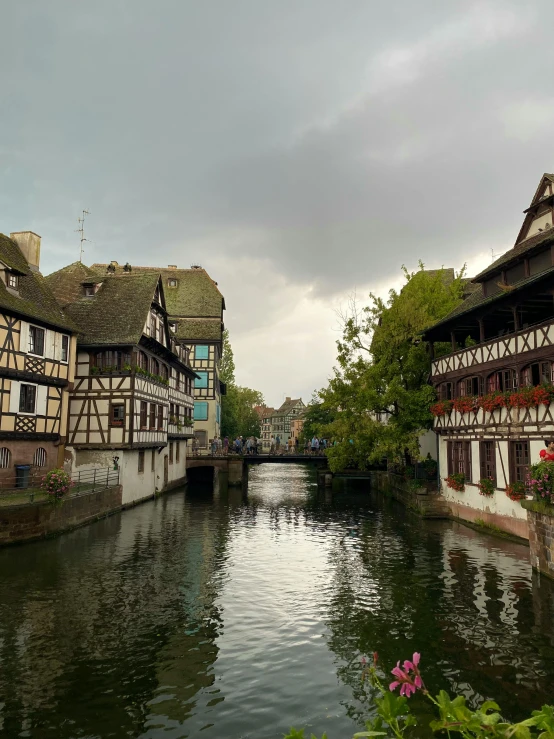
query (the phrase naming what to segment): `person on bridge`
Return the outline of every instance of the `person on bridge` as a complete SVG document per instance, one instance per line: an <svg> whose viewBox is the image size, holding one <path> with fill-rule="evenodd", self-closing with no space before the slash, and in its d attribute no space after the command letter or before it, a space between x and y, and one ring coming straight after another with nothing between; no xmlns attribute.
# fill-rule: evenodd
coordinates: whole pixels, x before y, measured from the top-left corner
<svg viewBox="0 0 554 739"><path fill-rule="evenodd" d="M270 444L270 454L274 454L276 446L275 439L272 435L271 437Z"/></svg>
<svg viewBox="0 0 554 739"><path fill-rule="evenodd" d="M311 450L312 454L318 454L319 452L319 442L318 438L314 436L312 439L311 444Z"/></svg>
<svg viewBox="0 0 554 739"><path fill-rule="evenodd" d="M287 444L288 444L288 450L289 454L291 454L293 450L293 445L294 441L293 441L292 437L290 437Z"/></svg>
<svg viewBox="0 0 554 739"><path fill-rule="evenodd" d="M223 441L223 452L226 456L228 454L229 450L229 440L228 436L226 436Z"/></svg>
<svg viewBox="0 0 554 739"><path fill-rule="evenodd" d="M297 436L294 441L294 450L296 454L298 454L299 444L299 439Z"/></svg>

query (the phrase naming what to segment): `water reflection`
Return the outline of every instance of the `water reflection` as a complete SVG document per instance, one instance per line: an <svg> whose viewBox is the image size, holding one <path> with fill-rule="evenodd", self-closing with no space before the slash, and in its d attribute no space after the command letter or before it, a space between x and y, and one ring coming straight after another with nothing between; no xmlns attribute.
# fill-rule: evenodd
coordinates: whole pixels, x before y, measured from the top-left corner
<svg viewBox="0 0 554 739"><path fill-rule="evenodd" d="M463 691L471 701L494 696L512 719L550 699L554 675L554 584L531 573L527 547L491 538L450 522L424 522L384 497L370 494L361 481L318 492L313 471L300 465L264 466L251 469L248 491L227 488L221 477L216 491L200 487L177 492L55 540L0 551L0 729L6 737L194 737L278 737L293 723L340 738L352 735L369 709L360 682L360 655L378 651L387 666L419 649L429 687Z"/></svg>

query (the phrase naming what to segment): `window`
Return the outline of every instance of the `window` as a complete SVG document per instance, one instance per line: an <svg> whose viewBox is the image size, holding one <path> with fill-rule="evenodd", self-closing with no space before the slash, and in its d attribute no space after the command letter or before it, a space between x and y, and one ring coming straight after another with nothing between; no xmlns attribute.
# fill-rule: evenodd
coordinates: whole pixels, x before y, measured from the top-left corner
<svg viewBox="0 0 554 739"><path fill-rule="evenodd" d="M219 403L216 406L216 422L219 423L221 422L221 407Z"/></svg>
<svg viewBox="0 0 554 739"><path fill-rule="evenodd" d="M173 459L174 447L173 442L170 442L169 447L169 464L173 464Z"/></svg>
<svg viewBox="0 0 554 739"><path fill-rule="evenodd" d="M140 428L142 429L146 429L147 427L147 404L145 401L141 401L140 404Z"/></svg>
<svg viewBox="0 0 554 739"><path fill-rule="evenodd" d="M9 449L3 446L0 450L0 468L8 468L10 464L11 453Z"/></svg>
<svg viewBox="0 0 554 739"><path fill-rule="evenodd" d="M62 335L61 340L61 362L68 362L69 350L69 336L65 335Z"/></svg>
<svg viewBox="0 0 554 739"><path fill-rule="evenodd" d="M7 285L11 288L17 290L18 288L18 277L14 273L8 272L7 281Z"/></svg>
<svg viewBox="0 0 554 739"><path fill-rule="evenodd" d="M170 331L174 333L176 332L177 324L174 322L169 322L169 327Z"/></svg>
<svg viewBox="0 0 554 739"><path fill-rule="evenodd" d="M168 281L168 287L177 287L177 280L173 278L169 278Z"/></svg>
<svg viewBox="0 0 554 739"><path fill-rule="evenodd" d="M199 377L195 379L195 388L203 389L208 387L208 372L197 371Z"/></svg>
<svg viewBox="0 0 554 739"><path fill-rule="evenodd" d="M529 441L513 441L510 443L511 461L511 481L513 482L517 481L524 482L526 478L530 461L529 446Z"/></svg>
<svg viewBox="0 0 554 739"><path fill-rule="evenodd" d="M152 403L150 405L149 427L151 429L155 429L156 427L156 404Z"/></svg>
<svg viewBox="0 0 554 739"><path fill-rule="evenodd" d="M144 473L145 459L145 454L144 450L140 450L138 454L138 473Z"/></svg>
<svg viewBox="0 0 554 739"><path fill-rule="evenodd" d="M518 384L518 380L516 371L512 369L502 370L489 375L487 379L487 393L498 391L509 391L517 388Z"/></svg>
<svg viewBox="0 0 554 739"><path fill-rule="evenodd" d="M172 403L170 403L169 410L170 422L172 422L173 423L175 419L175 411L174 404Z"/></svg>
<svg viewBox="0 0 554 739"><path fill-rule="evenodd" d="M29 328L29 352L38 356L44 356L44 350L45 330L31 325Z"/></svg>
<svg viewBox="0 0 554 739"><path fill-rule="evenodd" d="M479 395L483 393L483 384L482 378L476 377L472 377L463 379L459 383L459 392L460 396L464 396Z"/></svg>
<svg viewBox="0 0 554 739"><path fill-rule="evenodd" d="M151 313L150 326L150 336L154 338L156 338L157 326L156 317L152 314Z"/></svg>
<svg viewBox="0 0 554 739"><path fill-rule="evenodd" d="M445 382L440 384L438 389L439 393L439 400L448 400L452 399L452 382Z"/></svg>
<svg viewBox="0 0 554 739"><path fill-rule="evenodd" d="M180 388L180 372L176 370L175 371L175 387L178 391Z"/></svg>
<svg viewBox="0 0 554 739"><path fill-rule="evenodd" d="M470 442L460 441L448 442L448 474L460 473L464 474L466 481L471 481L471 453Z"/></svg>
<svg viewBox="0 0 554 739"><path fill-rule="evenodd" d="M162 405L158 405L158 430L163 430L164 422L164 410Z"/></svg>
<svg viewBox="0 0 554 739"><path fill-rule="evenodd" d="M155 472L156 464L156 451L157 450L153 449L151 455L151 471L154 472Z"/></svg>
<svg viewBox="0 0 554 739"><path fill-rule="evenodd" d="M168 369L166 365L162 363L160 366L161 368L161 375L162 379L167 380L168 380Z"/></svg>
<svg viewBox="0 0 554 739"><path fill-rule="evenodd" d="M177 424L178 423L180 419L180 407L179 405L175 405L174 413Z"/></svg>
<svg viewBox="0 0 554 739"><path fill-rule="evenodd" d="M552 366L550 361L534 363L523 369L522 374L522 385L529 387L552 383Z"/></svg>
<svg viewBox="0 0 554 739"><path fill-rule="evenodd" d="M147 355L143 352L139 352L138 357L138 365L141 369L146 370L148 369L148 359Z"/></svg>
<svg viewBox="0 0 554 739"><path fill-rule="evenodd" d="M112 403L110 406L110 426L115 427L123 427L125 419L125 407L124 403Z"/></svg>
<svg viewBox="0 0 554 739"><path fill-rule="evenodd" d="M152 358L151 361L151 370L150 368L151 373L155 375L159 375L159 364L157 360Z"/></svg>
<svg viewBox="0 0 554 739"><path fill-rule="evenodd" d="M99 352L95 355L94 360L95 366L103 370L112 371L122 370L125 366L130 366L130 353L116 350L106 350L108 351Z"/></svg>
<svg viewBox="0 0 554 739"><path fill-rule="evenodd" d="M96 291L95 286L94 284L89 284L84 286L84 295L88 297L90 297L94 296Z"/></svg>
<svg viewBox="0 0 554 739"><path fill-rule="evenodd" d="M497 481L496 476L496 466L495 445L495 441L484 441L480 443L480 468L481 478L491 478L496 486Z"/></svg>
<svg viewBox="0 0 554 739"><path fill-rule="evenodd" d="M180 442L176 442L175 445L176 458L176 462L179 463L180 461Z"/></svg>
<svg viewBox="0 0 554 739"><path fill-rule="evenodd" d="M39 467L45 467L46 465L47 457L46 450L40 447L36 449L33 459L33 465Z"/></svg>
<svg viewBox="0 0 554 739"><path fill-rule="evenodd" d="M195 360L205 360L209 359L209 346L205 345L195 345Z"/></svg>
<svg viewBox="0 0 554 739"><path fill-rule="evenodd" d="M208 402L194 402L194 420L208 420Z"/></svg>
<svg viewBox="0 0 554 739"><path fill-rule="evenodd" d="M19 413L27 413L34 414L36 410L36 391L37 389L35 385L21 384L20 389L20 394Z"/></svg>

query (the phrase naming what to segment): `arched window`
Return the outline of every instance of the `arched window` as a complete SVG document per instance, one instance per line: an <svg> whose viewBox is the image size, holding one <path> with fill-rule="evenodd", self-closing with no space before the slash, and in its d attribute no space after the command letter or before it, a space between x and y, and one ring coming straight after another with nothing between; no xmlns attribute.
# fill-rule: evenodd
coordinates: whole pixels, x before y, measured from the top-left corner
<svg viewBox="0 0 554 739"><path fill-rule="evenodd" d="M518 385L518 377L516 371L512 369L504 369L493 373L488 376L487 379L486 391L489 393L497 391L508 391L516 389Z"/></svg>
<svg viewBox="0 0 554 739"><path fill-rule="evenodd" d="M9 449L3 446L0 450L0 468L8 468L10 464L11 454Z"/></svg>
<svg viewBox="0 0 554 739"><path fill-rule="evenodd" d="M522 370L521 379L522 386L530 387L545 384L552 384L552 363L549 361L544 361L531 364L526 367Z"/></svg>
<svg viewBox="0 0 554 739"><path fill-rule="evenodd" d="M168 380L168 369L166 365L162 363L161 366L161 377L166 380Z"/></svg>
<svg viewBox="0 0 554 739"><path fill-rule="evenodd" d="M159 364L157 360L152 358L151 361L151 370L150 368L151 373L155 375L159 375L160 374L159 369Z"/></svg>
<svg viewBox="0 0 554 739"><path fill-rule="evenodd" d="M36 449L33 459L33 465L38 467L42 467L46 466L46 462L47 458L46 450L40 447Z"/></svg>
<svg viewBox="0 0 554 739"><path fill-rule="evenodd" d="M148 369L148 360L147 356L144 352L140 351L138 355L138 365L141 369L146 370Z"/></svg>
<svg viewBox="0 0 554 739"><path fill-rule="evenodd" d="M483 384L482 378L476 377L468 377L470 378L465 378L459 381L458 388L460 396L474 396L479 395L483 393Z"/></svg>

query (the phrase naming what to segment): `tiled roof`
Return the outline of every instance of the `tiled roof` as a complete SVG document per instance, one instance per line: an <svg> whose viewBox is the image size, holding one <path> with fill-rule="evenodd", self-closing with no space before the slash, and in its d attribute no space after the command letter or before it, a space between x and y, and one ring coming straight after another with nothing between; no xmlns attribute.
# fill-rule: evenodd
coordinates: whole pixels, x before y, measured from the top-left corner
<svg viewBox="0 0 554 739"><path fill-rule="evenodd" d="M224 306L224 299L217 285L203 268L180 269L137 266L133 265L131 274L148 272L162 275L167 309L170 318L185 317L193 318L206 317L221 317ZM93 264L91 268L101 274L105 274L108 267L108 264ZM178 287L168 287L168 279L175 279ZM116 274L122 273L124 267L115 264Z"/></svg>
<svg viewBox="0 0 554 739"><path fill-rule="evenodd" d="M20 314L26 317L74 332L75 328L70 318L61 309L40 272L32 271L17 244L12 239L0 233L0 261L7 265L11 269L19 273L18 286L19 296L12 294L0 279L0 308Z"/></svg>
<svg viewBox="0 0 554 739"><path fill-rule="evenodd" d="M77 261L45 277L45 281L62 307L70 304L81 298L83 294L82 282L88 279L99 279L96 272L82 263Z"/></svg>
<svg viewBox="0 0 554 739"><path fill-rule="evenodd" d="M101 286L93 297L82 296L66 307L67 312L78 327L80 332L79 344L92 346L105 345L136 345L140 341L153 299L159 276L153 273L128 275L104 276ZM61 270L50 276L53 286L57 275L60 282L59 292L62 293L68 275Z"/></svg>
<svg viewBox="0 0 554 739"><path fill-rule="evenodd" d="M218 318L210 318L188 319L180 318L176 320L177 326L175 337L181 341L222 341L222 322L220 317Z"/></svg>
<svg viewBox="0 0 554 739"><path fill-rule="evenodd" d="M494 262L477 275L473 280L475 282L480 282L497 273L511 262L516 260L527 254L554 242L554 228L551 228L522 241L501 256Z"/></svg>
<svg viewBox="0 0 554 739"><path fill-rule="evenodd" d="M302 398L298 399L294 399L286 400L276 412L277 415L286 415L293 409L294 409L297 404L302 403Z"/></svg>

